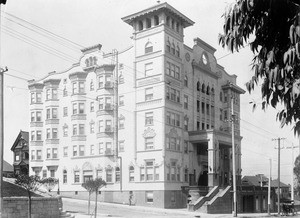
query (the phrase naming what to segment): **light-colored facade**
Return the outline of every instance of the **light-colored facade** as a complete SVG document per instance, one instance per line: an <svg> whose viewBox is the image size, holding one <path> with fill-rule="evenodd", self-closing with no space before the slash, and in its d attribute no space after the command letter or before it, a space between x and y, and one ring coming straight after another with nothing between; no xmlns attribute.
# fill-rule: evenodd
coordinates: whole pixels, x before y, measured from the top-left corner
<svg viewBox="0 0 300 218"><path fill-rule="evenodd" d="M30 108L31 117L30 130L30 164L31 172L44 176L53 176L59 178L61 194L74 197L85 197L81 183L87 179L101 177L108 183L102 190L101 201L127 203L131 192L134 197L134 203L141 205L150 205L158 207L185 207L187 195L182 191L182 187L195 186L211 187L228 185L232 174L231 131L230 115L231 107L230 100L233 96L235 117L239 119L240 101L239 95L245 92L236 85L236 76L227 74L222 66L218 65L214 55L215 49L200 39L195 38L193 49L184 44L184 29L195 23L165 2L123 18L122 20L133 27L132 45L127 51L111 54L104 54L101 50L101 44L82 50L82 58L69 69L63 72L52 72L40 81L29 81L29 88L31 97ZM236 119L235 126L236 163L238 181L241 175L241 139L238 119ZM42 157L35 156L37 151L42 151Z"/></svg>

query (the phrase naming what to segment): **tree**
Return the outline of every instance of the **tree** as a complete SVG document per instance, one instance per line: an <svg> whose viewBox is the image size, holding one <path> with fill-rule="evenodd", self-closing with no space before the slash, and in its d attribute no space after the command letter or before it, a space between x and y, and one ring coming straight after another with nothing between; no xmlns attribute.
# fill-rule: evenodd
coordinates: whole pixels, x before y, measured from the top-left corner
<svg viewBox="0 0 300 218"><path fill-rule="evenodd" d="M89 180L85 181L83 184L82 182L82 187L86 189L87 190L89 194L88 203L88 214L90 214L90 199L91 195L94 191L94 182L92 180Z"/></svg>
<svg viewBox="0 0 300 218"><path fill-rule="evenodd" d="M27 190L28 198L28 218L31 218L31 198L32 192L36 191L39 187L40 187L41 183L39 176L30 176L23 174L19 174L21 175L18 175L15 181L15 185L16 184L22 187Z"/></svg>
<svg viewBox="0 0 300 218"><path fill-rule="evenodd" d="M278 102L283 103L283 109L277 113L277 119L281 122L281 126L288 124L294 124L294 133L300 134L300 59L300 25L299 0L283 0L279 1L273 0L238 0L228 8L223 15L224 19L223 33L219 35L219 43L224 47L228 47L231 52L238 51L251 40L249 44L254 56L252 63L253 77L246 85L247 91L251 92L261 79L262 83L261 92L262 98L262 108L263 110L269 105L276 108ZM257 106L254 103L253 107Z"/></svg>
<svg viewBox="0 0 300 218"><path fill-rule="evenodd" d="M99 189L100 189L104 186L106 186L106 182L103 180L101 179L103 178L95 178L97 179L93 180L92 179L93 189L95 192L95 213L94 217L96 218L97 216L97 201L98 193Z"/></svg>
<svg viewBox="0 0 300 218"><path fill-rule="evenodd" d="M51 177L47 178L43 178L41 181L41 185L42 184L44 185L48 192L51 192L54 187L58 184L58 179Z"/></svg>
<svg viewBox="0 0 300 218"><path fill-rule="evenodd" d="M297 185L295 187L297 191L297 194L299 197L300 193L300 154L296 159L294 163L294 167L293 170L296 177L297 183Z"/></svg>

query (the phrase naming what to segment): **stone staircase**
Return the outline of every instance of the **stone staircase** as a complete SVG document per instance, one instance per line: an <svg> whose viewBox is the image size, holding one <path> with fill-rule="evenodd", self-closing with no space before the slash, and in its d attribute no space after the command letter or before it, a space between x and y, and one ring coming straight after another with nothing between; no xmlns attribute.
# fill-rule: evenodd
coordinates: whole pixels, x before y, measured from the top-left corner
<svg viewBox="0 0 300 218"><path fill-rule="evenodd" d="M189 211L196 211L196 210L203 213L215 214L216 213L231 213L232 211L232 201L231 186L228 186L224 189L222 189L217 186L214 186L206 195L201 197L195 201L194 202L190 202L188 206Z"/></svg>

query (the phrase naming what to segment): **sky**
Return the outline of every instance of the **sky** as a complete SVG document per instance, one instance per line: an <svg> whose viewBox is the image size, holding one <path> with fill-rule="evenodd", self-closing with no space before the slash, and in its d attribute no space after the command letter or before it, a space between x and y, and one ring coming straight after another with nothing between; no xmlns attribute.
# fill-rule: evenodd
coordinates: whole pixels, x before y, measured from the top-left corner
<svg viewBox="0 0 300 218"><path fill-rule="evenodd" d="M157 4L157 0L42 0L7 0L6 6L1 5L1 34L0 67L8 66L9 71L5 73L4 82L4 159L10 163L13 163L13 154L10 149L20 130L28 131L30 119L29 114L29 101L28 80L41 78L49 72L56 71L63 71L79 60L81 55L80 47L86 47L101 43L103 52L109 52L113 49L122 50L131 45L132 27L122 21L121 18ZM269 159L272 158L272 177L277 178L277 167L278 163L277 152L278 141L273 141L272 138L285 138L281 143L281 180L287 184L291 183L292 161L292 151L286 147L299 146L299 139L293 135L292 125L280 129L280 124L276 119L276 114L280 108L275 109L270 106L263 112L259 106L261 101L259 85L251 95L246 92L241 98L241 112L242 158L242 175L249 175L264 174L269 177L270 168ZM192 47L194 38L198 37L217 49L215 56L219 64L223 66L228 73L237 75L237 84L244 89L247 81L252 77L251 62L253 55L248 47L242 48L239 53L230 54L229 50L218 45L218 34L222 32L223 20L222 15L228 5L232 4L233 0L222 1L218 0L191 0L187 1L169 0L168 3L195 22L193 26L184 29L184 40L186 45ZM259 105L254 112L250 103L254 101ZM298 147L294 149L295 159L300 150Z"/></svg>

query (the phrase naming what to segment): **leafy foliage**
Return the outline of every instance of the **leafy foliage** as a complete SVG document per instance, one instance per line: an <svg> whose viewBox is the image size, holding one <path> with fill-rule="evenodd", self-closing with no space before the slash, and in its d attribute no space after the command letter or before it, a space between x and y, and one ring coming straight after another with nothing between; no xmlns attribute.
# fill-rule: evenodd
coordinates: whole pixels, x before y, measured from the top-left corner
<svg viewBox="0 0 300 218"><path fill-rule="evenodd" d="M19 174L21 175L18 175L15 181L15 185L16 184L22 187L28 191L31 192L35 191L39 188L41 184L41 180L40 180L39 176L30 176L23 174Z"/></svg>
<svg viewBox="0 0 300 218"><path fill-rule="evenodd" d="M288 124L294 123L294 133L300 133L300 70L300 15L299 0L283 0L279 1L271 0L238 0L232 6L227 9L223 16L224 20L223 33L219 35L219 43L224 47L228 47L231 52L238 51L247 44L250 39L255 38L249 44L254 56L252 62L253 78L245 85L250 94L251 92L261 79L262 81L261 92L263 101L262 106L264 110L269 104L276 109L278 102L283 103L284 109L277 113L277 119L281 122L281 126Z"/></svg>
<svg viewBox="0 0 300 218"><path fill-rule="evenodd" d="M293 170L296 177L297 183L297 185L295 187L298 193L299 196L300 194L300 154L296 159L294 163L294 166Z"/></svg>
<svg viewBox="0 0 300 218"><path fill-rule="evenodd" d="M44 185L48 192L51 192L54 187L58 184L58 179L51 177L47 177L49 178L44 178L41 180L41 184L42 184Z"/></svg>

